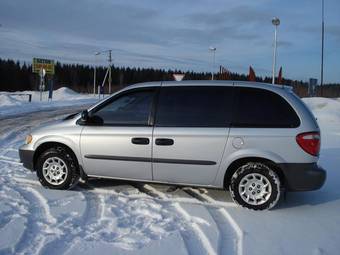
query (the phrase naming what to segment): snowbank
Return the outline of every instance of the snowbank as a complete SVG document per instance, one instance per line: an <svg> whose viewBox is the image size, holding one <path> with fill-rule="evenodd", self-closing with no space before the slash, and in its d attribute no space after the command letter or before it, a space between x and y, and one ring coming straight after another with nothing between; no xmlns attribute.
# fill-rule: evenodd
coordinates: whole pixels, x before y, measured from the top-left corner
<svg viewBox="0 0 340 255"><path fill-rule="evenodd" d="M22 100L19 99L14 96L10 96L9 94L0 94L0 107L7 106L19 105L22 104Z"/></svg>
<svg viewBox="0 0 340 255"><path fill-rule="evenodd" d="M317 119L319 125L321 130L322 142L321 144L322 148L335 148L340 147L340 129L339 131L340 123L340 99L335 99L314 97L312 98L303 98L303 100L311 110Z"/></svg>
<svg viewBox="0 0 340 255"><path fill-rule="evenodd" d="M88 94L81 94L74 91L73 90L66 87L63 87L53 91L53 96L52 101L61 101L79 99L84 99L93 98L93 96ZM18 91L16 92L0 92L0 96L4 97L8 97L19 101L26 102L28 101L28 97L24 96L26 94L31 94L32 96L32 102L40 101L40 92L38 91ZM42 96L43 101L47 101L48 99L48 91L43 91ZM1 99L0 102L0 106L4 105L3 104ZM15 95L12 94L17 94ZM19 95L24 95L22 96Z"/></svg>
<svg viewBox="0 0 340 255"><path fill-rule="evenodd" d="M340 122L340 100L338 99L322 98L318 97L314 97L312 98L303 98L303 100L311 110L316 117L324 122L328 121L333 122Z"/></svg>
<svg viewBox="0 0 340 255"><path fill-rule="evenodd" d="M43 92L42 97L42 101L40 101L40 91L22 91L10 93L11 92L0 92L0 118L5 116L22 114L23 113L32 112L60 107L80 105L88 105L96 102L98 99L97 97L89 94L81 94L74 91L65 87L59 89L54 91L52 101L48 102L48 91ZM32 102L28 102L28 96L25 96L25 94L32 94Z"/></svg>

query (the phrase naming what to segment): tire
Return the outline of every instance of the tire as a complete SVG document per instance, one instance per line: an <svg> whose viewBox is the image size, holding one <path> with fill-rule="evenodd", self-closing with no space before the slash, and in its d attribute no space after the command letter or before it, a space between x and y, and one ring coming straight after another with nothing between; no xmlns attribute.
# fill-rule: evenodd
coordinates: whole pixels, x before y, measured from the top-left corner
<svg viewBox="0 0 340 255"><path fill-rule="evenodd" d="M280 180L277 174L271 169L266 165L262 163L258 163L250 162L238 168L231 178L230 185L229 189L230 189L231 196L234 202L243 207L254 210L268 210L272 208L276 205L279 200L280 196Z"/></svg>
<svg viewBox="0 0 340 255"><path fill-rule="evenodd" d="M76 185L79 179L79 175L77 159L64 147L59 146L57 147L53 147L45 151L38 157L37 162L37 176L41 184L46 188L63 190L72 188Z"/></svg>

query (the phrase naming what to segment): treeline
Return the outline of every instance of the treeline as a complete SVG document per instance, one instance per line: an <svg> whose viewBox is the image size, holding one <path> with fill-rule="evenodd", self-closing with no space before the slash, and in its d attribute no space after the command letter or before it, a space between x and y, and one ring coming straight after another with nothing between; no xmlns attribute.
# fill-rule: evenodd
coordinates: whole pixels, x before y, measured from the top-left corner
<svg viewBox="0 0 340 255"><path fill-rule="evenodd" d="M185 73L185 80L207 80L211 79L211 73L207 72L183 72L179 70L170 70L147 68L141 68L119 67L113 66L112 71L112 89L115 90L128 85L140 82L173 80L172 74L177 73ZM32 65L16 61L0 59L0 91L38 90L39 84L39 76L32 73ZM52 77L48 77L48 79L53 79L55 89L62 87L68 87L76 91L91 93L93 92L93 80L94 70L93 66L76 64L62 64L57 62L55 68L55 75ZM308 92L308 84L301 81L287 79L283 79L284 84L292 86L297 94L301 96L307 96ZM327 85L323 87L323 95L330 97L340 97L340 84L335 85ZM104 78L106 71L106 67L101 66L96 68L97 85L101 84ZM246 74L229 73L226 78L229 80L238 80L245 81L249 78ZM271 77L256 77L256 81L271 83ZM215 76L216 79L225 79L226 76L216 73ZM317 95L320 95L321 92L318 88Z"/></svg>

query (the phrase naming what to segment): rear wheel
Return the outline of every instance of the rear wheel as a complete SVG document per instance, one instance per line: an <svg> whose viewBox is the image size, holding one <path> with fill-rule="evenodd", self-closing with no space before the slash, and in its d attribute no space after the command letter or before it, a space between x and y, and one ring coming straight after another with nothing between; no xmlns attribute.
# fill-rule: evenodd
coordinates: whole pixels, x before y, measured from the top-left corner
<svg viewBox="0 0 340 255"><path fill-rule="evenodd" d="M230 182L230 190L232 198L236 203L240 205L249 209L258 210L264 210L273 208L277 203L280 197L280 180L277 174L271 169L266 165L262 163L256 163L250 162L240 167L233 175Z"/></svg>
<svg viewBox="0 0 340 255"><path fill-rule="evenodd" d="M49 149L44 152L38 157L37 164L37 175L41 184L46 187L53 189L69 189L73 187L79 181L79 176L77 166L78 166L77 161L74 157L66 148L62 147L54 147Z"/></svg>

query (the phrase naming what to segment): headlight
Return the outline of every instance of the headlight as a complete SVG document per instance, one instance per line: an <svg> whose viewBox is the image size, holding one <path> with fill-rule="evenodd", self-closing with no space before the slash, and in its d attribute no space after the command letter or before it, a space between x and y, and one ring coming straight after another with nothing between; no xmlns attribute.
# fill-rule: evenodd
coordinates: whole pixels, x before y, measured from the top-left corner
<svg viewBox="0 0 340 255"><path fill-rule="evenodd" d="M27 135L25 140L25 144L30 144L32 141L32 135Z"/></svg>

